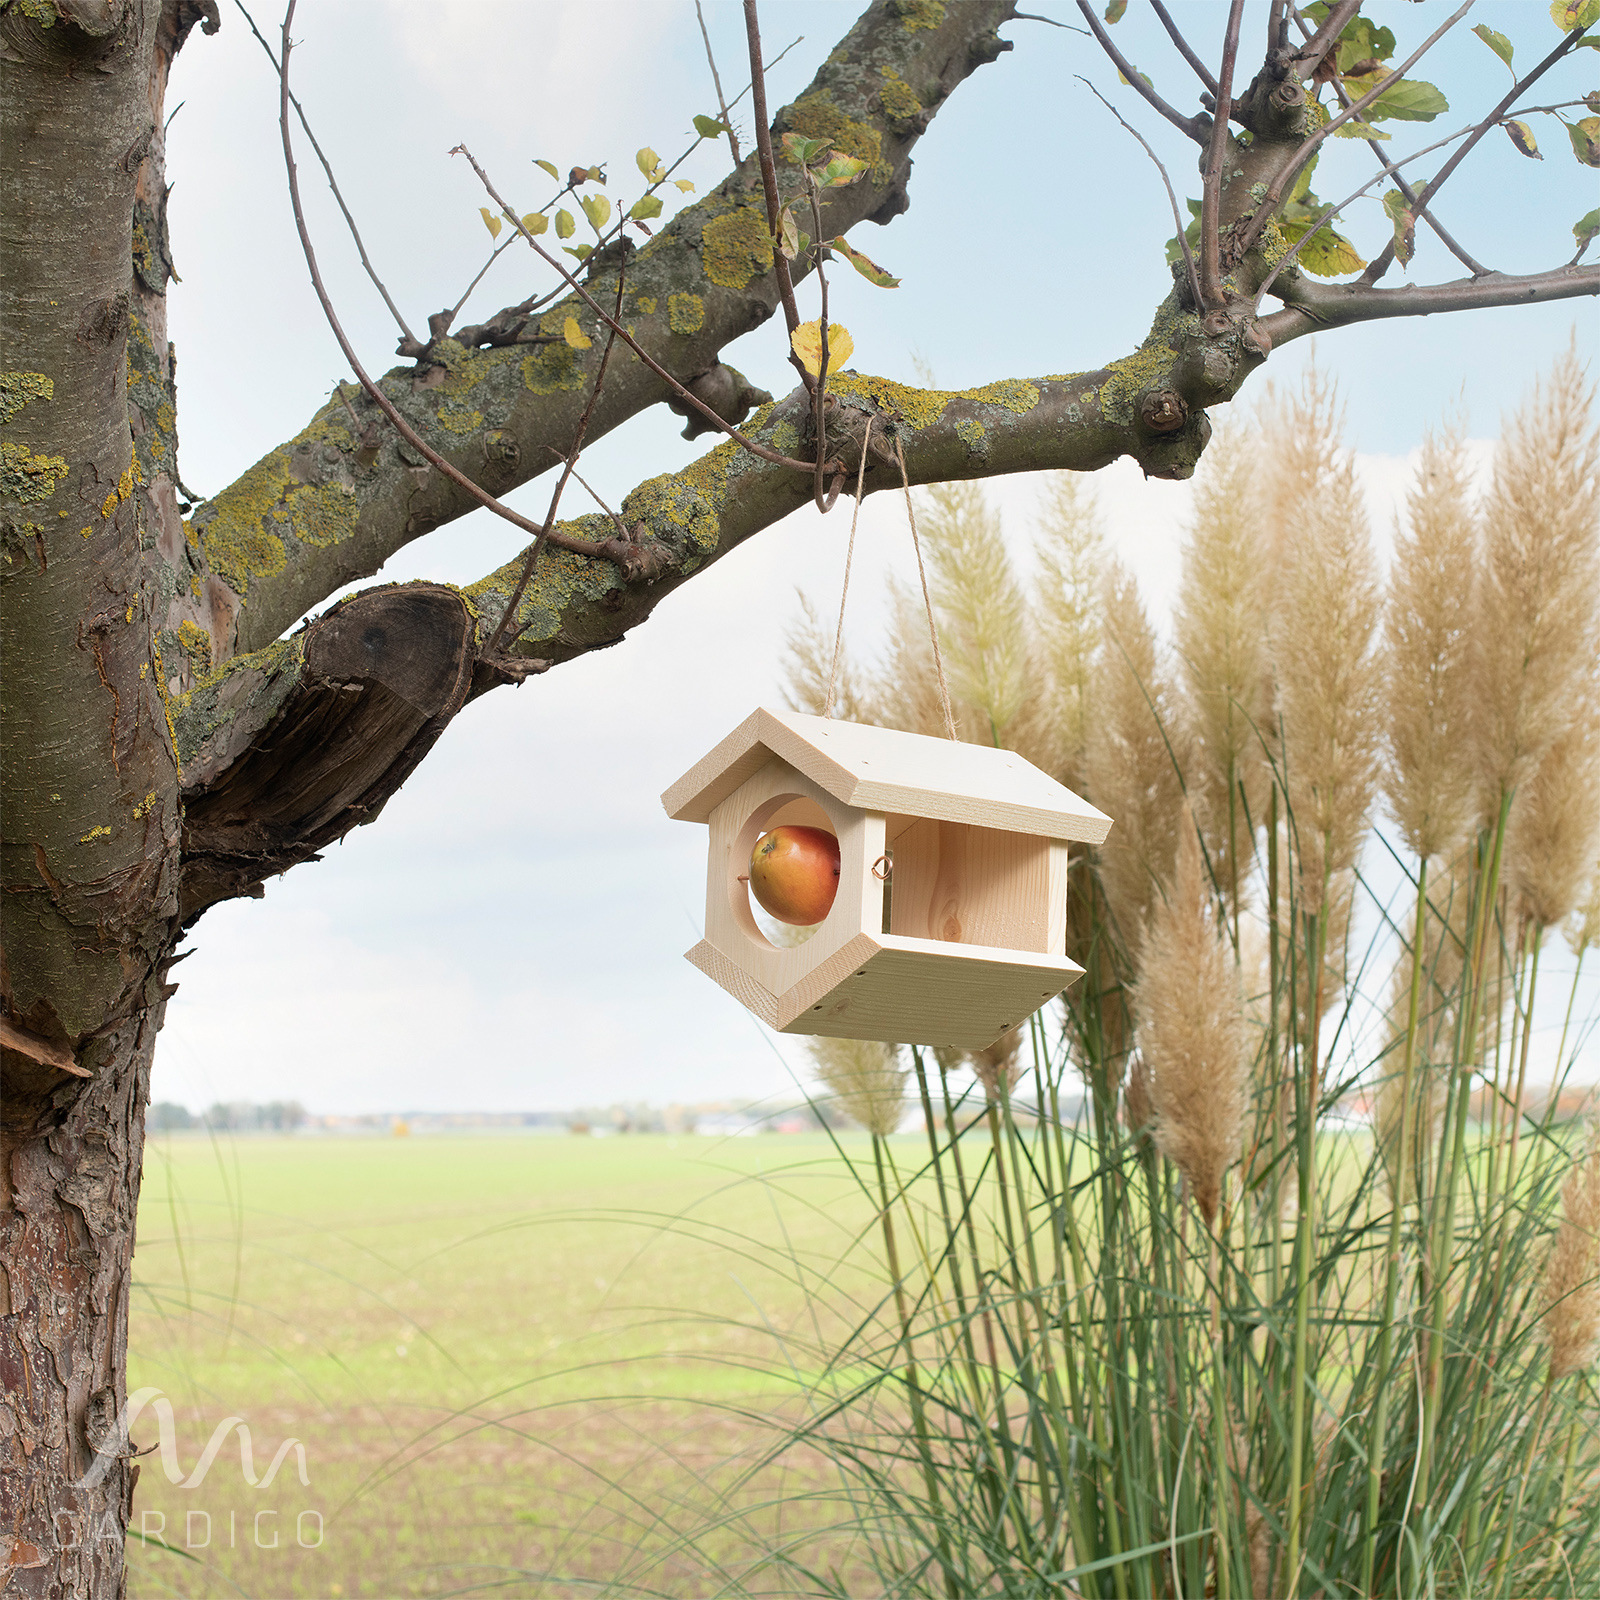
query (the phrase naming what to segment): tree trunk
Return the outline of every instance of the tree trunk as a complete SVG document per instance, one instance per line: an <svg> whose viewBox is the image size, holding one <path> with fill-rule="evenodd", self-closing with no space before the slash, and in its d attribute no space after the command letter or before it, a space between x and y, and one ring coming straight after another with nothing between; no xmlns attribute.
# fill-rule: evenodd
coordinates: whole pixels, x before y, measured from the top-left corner
<svg viewBox="0 0 1600 1600"><path fill-rule="evenodd" d="M0 1588L8 1595L115 1597L123 1592L123 1550L137 1471L122 1425L131 1272L151 1058L169 989L164 980L177 935L181 804L165 704L159 631L178 599L171 573L184 540L174 489L173 381L165 327L166 243L161 111L170 61L195 20L215 28L215 5L175 0L34 0L0 6L0 653L7 716L0 765L3 944L0 955L0 1501Z"/></svg>
<svg viewBox="0 0 1600 1600"><path fill-rule="evenodd" d="M123 1592L123 1547L138 1471L119 1421L124 1400L131 1270L151 1061L164 1000L98 1037L82 1055L94 1077L72 1077L8 1048L5 1052L5 1101L0 1151L0 1370L7 1400L0 1408L0 1526L10 1550L0 1552L0 1584L7 1596L115 1596Z"/></svg>

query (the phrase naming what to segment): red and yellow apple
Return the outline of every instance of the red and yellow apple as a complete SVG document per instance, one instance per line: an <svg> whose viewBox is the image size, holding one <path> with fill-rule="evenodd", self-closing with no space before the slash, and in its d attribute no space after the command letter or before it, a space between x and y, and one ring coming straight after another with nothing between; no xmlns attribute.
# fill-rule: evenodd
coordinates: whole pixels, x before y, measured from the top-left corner
<svg viewBox="0 0 1600 1600"><path fill-rule="evenodd" d="M803 825L782 825L760 836L753 849L749 872L749 886L760 906L778 921L797 926L809 926L824 920L836 896L840 872L840 851L836 836L822 829Z"/></svg>

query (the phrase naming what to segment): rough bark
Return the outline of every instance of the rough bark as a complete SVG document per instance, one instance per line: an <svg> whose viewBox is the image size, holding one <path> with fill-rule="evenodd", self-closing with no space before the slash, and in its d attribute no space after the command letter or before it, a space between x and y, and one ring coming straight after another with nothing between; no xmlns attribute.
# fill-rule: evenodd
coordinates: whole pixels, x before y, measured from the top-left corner
<svg viewBox="0 0 1600 1600"><path fill-rule="evenodd" d="M177 929L180 804L154 634L161 594L150 557L163 540L182 539L171 483L172 391L162 297L168 265L159 109L172 56L205 6L137 0L21 0L0 9L0 449L0 672L5 692L0 987L6 1023L0 1055L0 1364L6 1387L0 1410L0 1584L8 1595L117 1595L121 1586L123 1540L136 1473L114 1431L123 1402L130 1273L150 1060L167 993L164 973ZM107 1438L109 1471L84 1477Z"/></svg>

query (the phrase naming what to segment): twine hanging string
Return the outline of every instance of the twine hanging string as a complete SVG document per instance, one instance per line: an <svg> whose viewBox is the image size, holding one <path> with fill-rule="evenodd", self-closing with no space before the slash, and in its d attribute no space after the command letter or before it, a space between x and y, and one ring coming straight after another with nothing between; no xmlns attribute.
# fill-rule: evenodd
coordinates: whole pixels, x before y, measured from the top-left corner
<svg viewBox="0 0 1600 1600"><path fill-rule="evenodd" d="M932 650L946 732L951 740L958 740L942 658L934 612L921 549L902 445L896 438L895 449L929 627ZM862 444L834 647L822 715L831 720L843 646L843 625L866 468L874 418L869 415Z"/></svg>
<svg viewBox="0 0 1600 1600"><path fill-rule="evenodd" d="M897 437L895 443L896 456L902 479L902 485L930 632L933 656L947 736L953 741L958 740L942 658L933 608L918 535L914 509L901 442Z"/></svg>
<svg viewBox="0 0 1600 1600"><path fill-rule="evenodd" d="M859 513L863 496L863 485L874 418L869 413L862 444L854 506L852 514L835 641L822 716L832 719L837 678L842 656L844 614L848 592Z"/></svg>

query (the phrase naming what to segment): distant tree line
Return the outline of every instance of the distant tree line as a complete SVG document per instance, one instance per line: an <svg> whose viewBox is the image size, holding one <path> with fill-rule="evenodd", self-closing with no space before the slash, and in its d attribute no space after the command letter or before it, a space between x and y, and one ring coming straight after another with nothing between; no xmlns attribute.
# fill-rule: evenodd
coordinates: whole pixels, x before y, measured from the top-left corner
<svg viewBox="0 0 1600 1600"><path fill-rule="evenodd" d="M148 1121L149 1129L159 1132L204 1128L219 1131L290 1131L307 1123L308 1115L301 1102L291 1100L256 1103L244 1101L216 1102L198 1116L181 1104L162 1101L151 1106Z"/></svg>

